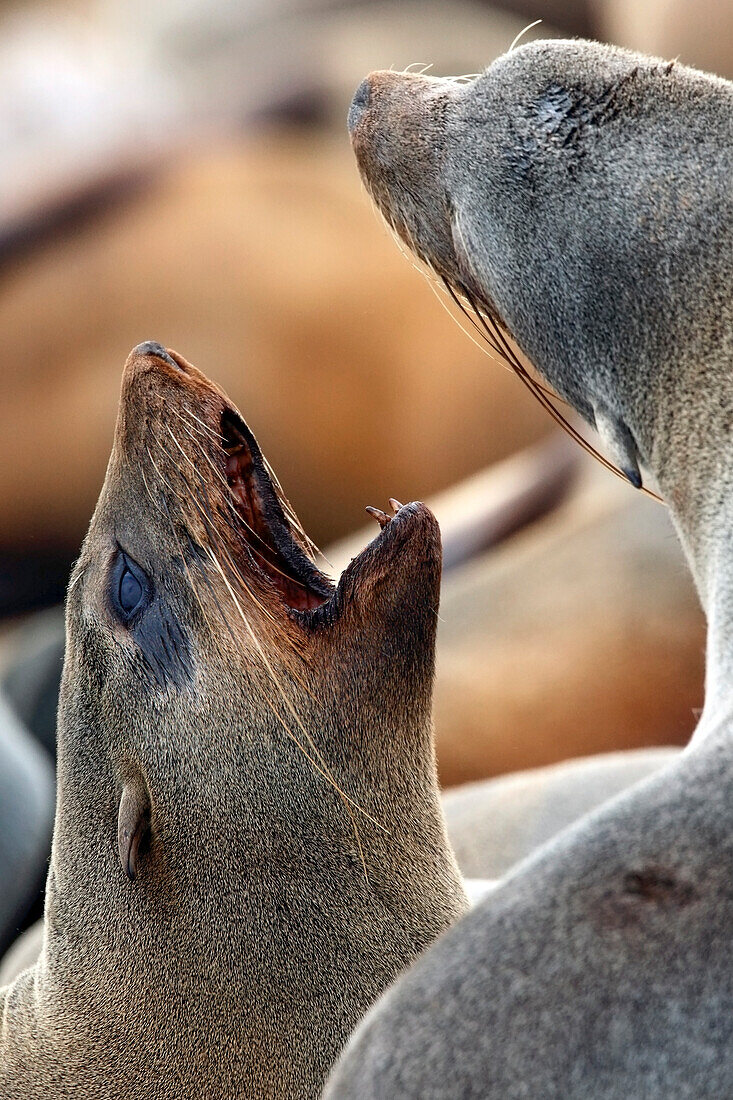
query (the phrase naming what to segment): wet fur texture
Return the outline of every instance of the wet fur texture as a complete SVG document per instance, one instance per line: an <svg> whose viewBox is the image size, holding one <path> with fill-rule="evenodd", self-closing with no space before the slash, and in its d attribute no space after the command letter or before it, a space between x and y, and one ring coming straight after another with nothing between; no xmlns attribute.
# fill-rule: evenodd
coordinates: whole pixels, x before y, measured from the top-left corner
<svg viewBox="0 0 733 1100"><path fill-rule="evenodd" d="M701 1100L733 1095L731 928L733 924L733 790L730 672L733 647L733 564L730 557L733 396L733 85L690 69L587 42L538 42L501 58L469 85L374 73L352 134L359 162L376 200L430 264L500 318L543 376L593 424L598 410L626 432L663 489L688 554L709 621L706 710L690 747L677 761L560 835L513 872L487 901L449 932L386 995L358 1030L325 1092L329 1100L384 1100L388 1097L598 1100Z"/></svg>
<svg viewBox="0 0 733 1100"><path fill-rule="evenodd" d="M146 345L131 354L125 372L115 444L101 497L71 581L67 607L67 647L59 714L58 797L41 958L1 992L0 1093L5 1100L84 1100L315 1097L344 1040L378 993L466 908L460 878L447 842L437 791L430 712L440 561L438 526L424 505L408 505L344 574L331 612L311 626L289 612L249 555L238 548L227 484L215 475L223 456L217 430L226 396L180 357L163 359ZM134 559L155 594L141 618L124 625L112 614L110 594L118 546ZM150 805L147 835L137 857L137 878L131 882L118 855L118 808L123 790L139 791Z"/></svg>

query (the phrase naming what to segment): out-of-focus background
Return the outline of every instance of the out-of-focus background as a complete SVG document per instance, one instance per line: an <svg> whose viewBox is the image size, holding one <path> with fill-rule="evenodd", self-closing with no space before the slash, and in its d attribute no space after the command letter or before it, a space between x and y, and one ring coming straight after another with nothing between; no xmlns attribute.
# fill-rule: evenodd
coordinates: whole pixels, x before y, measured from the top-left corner
<svg viewBox="0 0 733 1100"><path fill-rule="evenodd" d="M445 785L614 748L685 742L702 702L704 622L665 509L619 482L571 446L515 377L467 336L394 243L364 193L349 147L344 118L354 89L369 69L431 64L435 75L476 73L507 49L527 24L543 19L526 37L582 35L611 41L733 76L732 0L559 0L341 2L328 0L59 0L55 3L0 3L0 675L7 706L0 701L0 853L19 886L0 915L0 947L31 913L45 867L52 810L55 703L63 646L59 601L100 487L111 442L121 368L130 347L147 338L172 346L222 384L244 412L308 531L338 569L373 533L361 533L365 504L385 505L387 497L430 500L443 524L446 550L436 701L439 766Z"/></svg>

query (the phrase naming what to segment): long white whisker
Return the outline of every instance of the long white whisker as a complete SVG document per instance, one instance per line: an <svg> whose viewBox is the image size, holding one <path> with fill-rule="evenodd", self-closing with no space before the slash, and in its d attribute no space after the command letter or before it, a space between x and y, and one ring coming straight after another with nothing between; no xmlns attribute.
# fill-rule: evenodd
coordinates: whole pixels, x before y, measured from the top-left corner
<svg viewBox="0 0 733 1100"><path fill-rule="evenodd" d="M507 51L510 54L518 44L524 35L530 30L541 23L542 23L542 19L538 19L524 27L516 36Z"/></svg>

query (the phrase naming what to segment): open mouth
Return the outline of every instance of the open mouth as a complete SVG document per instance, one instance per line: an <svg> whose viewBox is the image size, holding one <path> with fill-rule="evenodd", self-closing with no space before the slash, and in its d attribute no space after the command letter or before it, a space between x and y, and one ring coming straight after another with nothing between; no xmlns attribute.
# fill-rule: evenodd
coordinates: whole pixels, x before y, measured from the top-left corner
<svg viewBox="0 0 733 1100"><path fill-rule="evenodd" d="M320 607L330 599L334 591L333 584L315 565L304 550L305 538L300 538L292 522L286 515L287 503L277 491L255 439L238 413L233 408L224 408L220 428L225 458L224 471L240 521L238 533L256 567L277 591L285 604L293 611L310 611Z"/></svg>
<svg viewBox="0 0 733 1100"><path fill-rule="evenodd" d="M308 553L309 543L269 470L253 434L234 408L226 406L221 414L220 429L222 442L224 471L239 522L237 532L241 544L249 556L250 563L273 587L289 610L302 613L328 611L329 616L337 615L343 578L338 587L315 565ZM372 507L366 509L377 521L382 531L353 562L350 571L364 558L373 554L379 543L390 539L397 527L392 521L399 516L402 522L412 515L416 505L402 505L393 498L390 502L392 516Z"/></svg>

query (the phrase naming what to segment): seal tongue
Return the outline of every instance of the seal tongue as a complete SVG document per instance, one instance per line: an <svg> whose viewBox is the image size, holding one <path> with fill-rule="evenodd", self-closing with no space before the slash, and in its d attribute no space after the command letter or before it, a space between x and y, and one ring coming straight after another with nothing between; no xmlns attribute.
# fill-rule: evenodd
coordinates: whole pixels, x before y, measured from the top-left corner
<svg viewBox="0 0 733 1100"><path fill-rule="evenodd" d="M225 409L220 423L225 456L225 475L235 501L237 511L242 521L241 533L258 567L272 582L287 605L294 610L314 610L330 598L333 590L331 584L310 560L297 540L278 493L274 486L257 443L241 417L233 409Z"/></svg>

